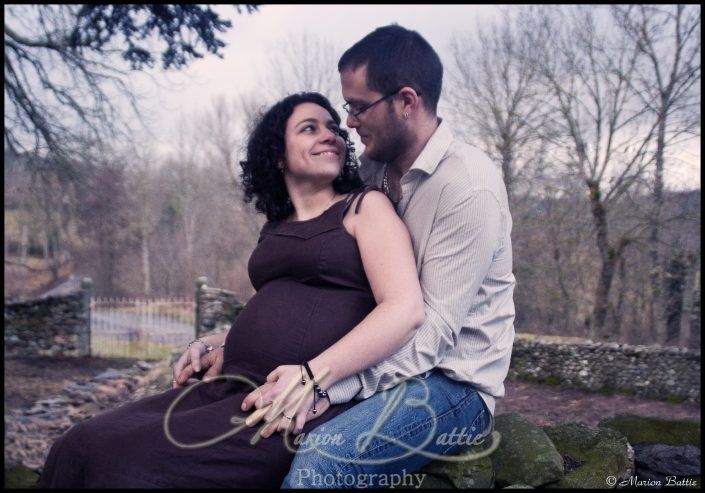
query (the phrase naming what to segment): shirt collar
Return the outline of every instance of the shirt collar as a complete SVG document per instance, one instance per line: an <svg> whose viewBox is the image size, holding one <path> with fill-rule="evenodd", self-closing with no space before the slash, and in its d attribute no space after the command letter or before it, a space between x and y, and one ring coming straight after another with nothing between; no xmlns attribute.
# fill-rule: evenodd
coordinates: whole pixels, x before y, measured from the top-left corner
<svg viewBox="0 0 705 493"><path fill-rule="evenodd" d="M430 138L419 155L411 166L410 170L418 170L430 175L435 171L453 141L453 136L449 126L443 119L439 119L439 125Z"/></svg>

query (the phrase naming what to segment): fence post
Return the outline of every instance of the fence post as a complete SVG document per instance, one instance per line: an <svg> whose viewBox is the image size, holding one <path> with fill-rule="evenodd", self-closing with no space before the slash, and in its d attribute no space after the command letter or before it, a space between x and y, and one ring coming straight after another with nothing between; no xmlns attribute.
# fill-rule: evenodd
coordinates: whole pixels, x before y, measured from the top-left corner
<svg viewBox="0 0 705 493"><path fill-rule="evenodd" d="M91 308L92 282L91 278L82 278L81 285L81 298L82 310L85 322L84 324L82 333L79 333L79 356L91 356Z"/></svg>
<svg viewBox="0 0 705 493"><path fill-rule="evenodd" d="M208 282L208 278L204 276L200 276L196 281L195 306L195 326L194 337L198 337L201 328L202 316L201 314L202 310L201 293L203 287L207 286Z"/></svg>

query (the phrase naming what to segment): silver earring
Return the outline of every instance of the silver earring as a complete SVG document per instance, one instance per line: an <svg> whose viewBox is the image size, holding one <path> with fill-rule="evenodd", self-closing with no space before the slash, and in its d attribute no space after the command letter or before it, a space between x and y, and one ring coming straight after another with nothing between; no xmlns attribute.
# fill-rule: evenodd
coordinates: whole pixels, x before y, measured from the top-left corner
<svg viewBox="0 0 705 493"><path fill-rule="evenodd" d="M410 116L411 115L407 112L403 114L403 118L406 119L408 119Z"/></svg>

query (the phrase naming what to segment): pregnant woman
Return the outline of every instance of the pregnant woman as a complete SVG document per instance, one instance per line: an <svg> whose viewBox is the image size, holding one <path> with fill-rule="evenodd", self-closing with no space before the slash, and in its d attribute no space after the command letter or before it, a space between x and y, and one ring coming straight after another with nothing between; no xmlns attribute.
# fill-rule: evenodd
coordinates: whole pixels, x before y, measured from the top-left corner
<svg viewBox="0 0 705 493"><path fill-rule="evenodd" d="M301 93L286 97L266 112L250 136L246 159L241 163L245 196L268 218L248 264L249 275L256 292L226 334L218 334L194 341L175 365L175 388L102 414L74 426L53 445L42 472L39 487L183 488L188 487L279 488L294 456L282 437L253 440L263 429L242 424L251 410L244 410L243 401L259 384L281 389L297 371L302 382L316 380L319 385L299 408L282 409L283 417L265 428L265 436L277 429L305 433L349 408L355 402L329 407L325 401L325 387L377 363L408 341L423 320L423 304L409 234L387 198L380 192L364 188L357 172L353 148L332 105L318 93ZM224 375L188 386L188 377L200 370ZM317 401L325 412L313 413Z"/></svg>

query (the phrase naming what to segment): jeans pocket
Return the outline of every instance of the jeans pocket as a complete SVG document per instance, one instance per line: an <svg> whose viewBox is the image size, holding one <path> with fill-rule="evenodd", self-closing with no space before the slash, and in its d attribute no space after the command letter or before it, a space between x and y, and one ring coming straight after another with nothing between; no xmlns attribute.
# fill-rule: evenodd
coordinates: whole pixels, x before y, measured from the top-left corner
<svg viewBox="0 0 705 493"><path fill-rule="evenodd" d="M437 393L439 397L443 397L447 401L451 409L459 405L467 398L470 393L474 392L474 388L468 384L463 382L458 382L441 375L437 374L427 380L432 392Z"/></svg>
<svg viewBox="0 0 705 493"><path fill-rule="evenodd" d="M464 401L452 410L453 414L449 422L453 424L453 429L446 429L447 447L441 454L454 454L459 453L474 443L475 440L484 435L489 425L490 414L476 390L472 389L466 393ZM449 424L446 428L450 428Z"/></svg>

